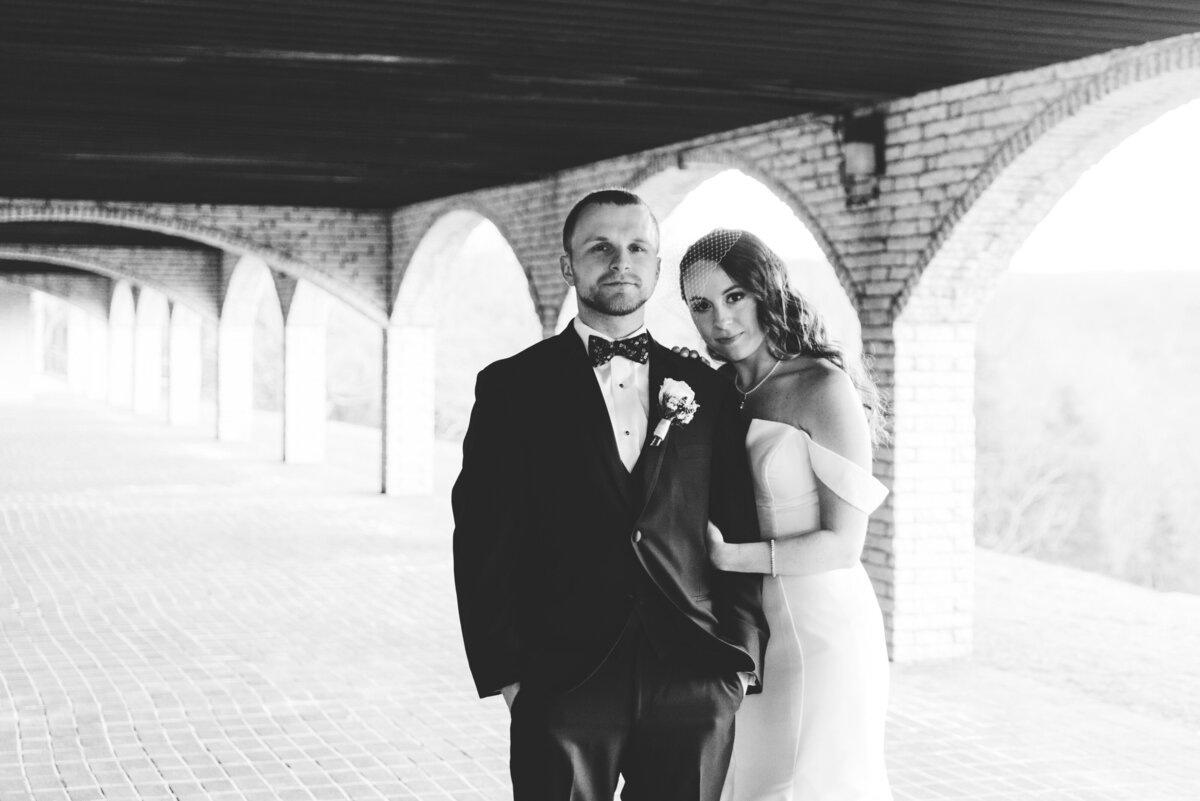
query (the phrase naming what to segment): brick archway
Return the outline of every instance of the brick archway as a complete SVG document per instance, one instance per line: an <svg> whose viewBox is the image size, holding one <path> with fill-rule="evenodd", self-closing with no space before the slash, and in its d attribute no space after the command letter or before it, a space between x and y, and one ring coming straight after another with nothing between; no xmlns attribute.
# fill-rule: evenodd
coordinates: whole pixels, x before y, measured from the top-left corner
<svg viewBox="0 0 1200 801"><path fill-rule="evenodd" d="M896 658L969 653L972 639L975 460L974 388L975 380L975 321L1016 250L1082 173L1133 132L1173 108L1200 96L1200 37L1190 36L1110 55L1081 65L1076 79L1070 81L1047 69L1035 84L1027 77L1010 92L1042 93L1048 100L1016 125L998 115L996 125L1009 133L986 152L930 223L928 236L912 254L911 266L890 301L894 445L885 456L892 470L891 528L892 596L885 605ZM943 116L923 129L953 130L958 123ZM970 153L967 130L961 152Z"/></svg>
<svg viewBox="0 0 1200 801"><path fill-rule="evenodd" d="M189 293L158 279L131 268L122 259L101 259L72 254L69 249L0 246L0 259L46 264L79 270L119 281L124 280L135 286L150 288L160 293L173 303L181 303L208 319L216 319L216 310L208 300L195 293Z"/></svg>
<svg viewBox="0 0 1200 801"><path fill-rule="evenodd" d="M972 320L986 301L995 282L1029 234L1081 175L1123 140L1166 112L1200 96L1200 38L1186 37L1174 48L1134 54L1076 86L1046 108L1001 145L939 221L901 291L894 297L893 312L902 319L953 317Z"/></svg>
<svg viewBox="0 0 1200 801"><path fill-rule="evenodd" d="M0 274L0 282L26 290L33 290L47 294L101 321L107 321L109 313L112 281L106 276L98 274L87 277L29 273L31 274Z"/></svg>
<svg viewBox="0 0 1200 801"><path fill-rule="evenodd" d="M689 194L707 180L731 169L739 171L761 184L788 207L817 243L856 309L860 299L860 291L833 239L829 236L817 215L789 185L776 179L769 170L747 159L735 149L722 147L691 150L670 159L660 157L641 168L630 182L630 186L646 199L660 220L664 220Z"/></svg>
<svg viewBox="0 0 1200 801"><path fill-rule="evenodd" d="M77 201L0 202L0 223L60 222L105 225L139 230L173 236L217 248L229 254L259 258L273 269L299 279L308 280L377 322L385 322L382 302L371 297L360 287L325 268L314 265L304 254L315 247L328 249L331 257L336 255L340 237L321 236L324 220L317 220L307 225L291 225L291 210L253 209L232 206L192 207L157 206L150 204L124 204ZM281 244L269 241L267 233L260 238L243 233L239 229L252 227L244 221L252 217L263 230L283 229L275 235ZM385 239L382 220L377 223L381 239ZM344 258L359 260L360 254L352 252ZM382 273L383 256L380 252L378 272ZM374 258L376 247L367 249ZM329 211L329 215L346 213Z"/></svg>

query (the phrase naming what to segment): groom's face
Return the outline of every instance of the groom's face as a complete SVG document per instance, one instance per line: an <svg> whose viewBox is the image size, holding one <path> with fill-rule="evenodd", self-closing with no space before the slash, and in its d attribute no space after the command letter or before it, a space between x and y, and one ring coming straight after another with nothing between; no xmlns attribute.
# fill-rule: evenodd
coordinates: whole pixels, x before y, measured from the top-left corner
<svg viewBox="0 0 1200 801"><path fill-rule="evenodd" d="M641 309L654 291L660 270L658 231L649 210L641 205L618 206L608 203L588 207L580 216L570 242L570 252L561 257L561 268L567 283L575 287L579 304L606 316L626 316Z"/></svg>

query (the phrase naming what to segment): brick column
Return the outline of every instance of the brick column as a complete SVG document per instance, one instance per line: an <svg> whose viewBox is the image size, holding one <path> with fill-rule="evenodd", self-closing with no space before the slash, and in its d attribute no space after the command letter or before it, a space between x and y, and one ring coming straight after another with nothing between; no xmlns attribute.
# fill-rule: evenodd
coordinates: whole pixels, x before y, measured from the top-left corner
<svg viewBox="0 0 1200 801"><path fill-rule="evenodd" d="M435 330L432 326L390 325L384 331L383 426L383 450L382 491L387 494L400 495L427 494L433 492L435 401Z"/></svg>
<svg viewBox="0 0 1200 801"><path fill-rule="evenodd" d="M166 299L156 291L143 288L139 293L136 304L133 351L133 409L138 414L155 415L161 413L163 404L163 330L167 321L168 309Z"/></svg>
<svg viewBox="0 0 1200 801"><path fill-rule="evenodd" d="M201 338L201 319L198 314L176 302L171 309L168 348L169 371L168 400L168 421L174 426L190 426L198 424L200 417L200 404L202 365Z"/></svg>
<svg viewBox="0 0 1200 801"><path fill-rule="evenodd" d="M233 442L250 440L253 410L253 348L254 336L253 321L223 318L218 325L217 382L217 438L222 441Z"/></svg>
<svg viewBox="0 0 1200 801"><path fill-rule="evenodd" d="M892 597L884 600L894 661L964 656L970 654L973 609L974 487L974 323L959 322L898 322L894 325L894 441L892 451L893 494L889 502L892 525Z"/></svg>
<svg viewBox="0 0 1200 801"><path fill-rule="evenodd" d="M325 456L327 387L326 376L326 325L287 321L284 326L284 461L291 463L320 463Z"/></svg>
<svg viewBox="0 0 1200 801"><path fill-rule="evenodd" d="M32 374L36 377L46 373L46 297L43 293L36 291L28 294L28 299L31 320L29 329L31 338L29 343Z"/></svg>
<svg viewBox="0 0 1200 801"><path fill-rule="evenodd" d="M91 368L90 362L94 355L94 348L91 342L92 330L88 313L73 304L68 304L66 326L66 367L68 388L74 395L87 395Z"/></svg>
<svg viewBox="0 0 1200 801"><path fill-rule="evenodd" d="M28 292L12 289L0 284L0 402L31 401L33 397L34 329L31 297Z"/></svg>
<svg viewBox="0 0 1200 801"><path fill-rule="evenodd" d="M109 326L107 321L99 316L85 315L87 337L85 342L87 370L86 385L86 394L90 399L102 401L108 399L109 383Z"/></svg>
<svg viewBox="0 0 1200 801"><path fill-rule="evenodd" d="M109 400L112 405L122 408L132 407L133 391L133 346L134 306L131 290L125 282L114 285L112 302L110 307L108 349L109 378L108 382Z"/></svg>

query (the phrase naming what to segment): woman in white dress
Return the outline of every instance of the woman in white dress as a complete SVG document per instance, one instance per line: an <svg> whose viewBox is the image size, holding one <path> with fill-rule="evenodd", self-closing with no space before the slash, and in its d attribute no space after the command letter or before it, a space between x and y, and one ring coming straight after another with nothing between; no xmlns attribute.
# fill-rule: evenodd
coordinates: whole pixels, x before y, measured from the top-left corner
<svg viewBox="0 0 1200 801"><path fill-rule="evenodd" d="M783 263L761 240L747 232L717 229L692 245L681 262L680 283L684 300L711 354L727 364L750 420L747 440L763 541L749 544L728 543L710 526L711 560L721 570L764 574L763 601L771 631L764 667L764 692L746 697L737 717L733 757L722 801L886 801L891 798L884 762L884 731L889 673L881 613L870 581L860 561L869 516L888 492L871 474L872 449L879 416L878 400L869 381L854 382L847 373L841 353L828 342L823 326L808 302L790 288Z"/></svg>

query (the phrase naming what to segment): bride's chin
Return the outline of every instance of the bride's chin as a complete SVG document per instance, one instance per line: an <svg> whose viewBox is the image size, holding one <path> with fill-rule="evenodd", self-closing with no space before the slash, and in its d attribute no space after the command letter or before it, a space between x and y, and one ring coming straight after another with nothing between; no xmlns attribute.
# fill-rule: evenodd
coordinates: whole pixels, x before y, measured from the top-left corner
<svg viewBox="0 0 1200 801"><path fill-rule="evenodd" d="M727 362L731 360L729 350L709 341L706 345L711 354L720 360Z"/></svg>

